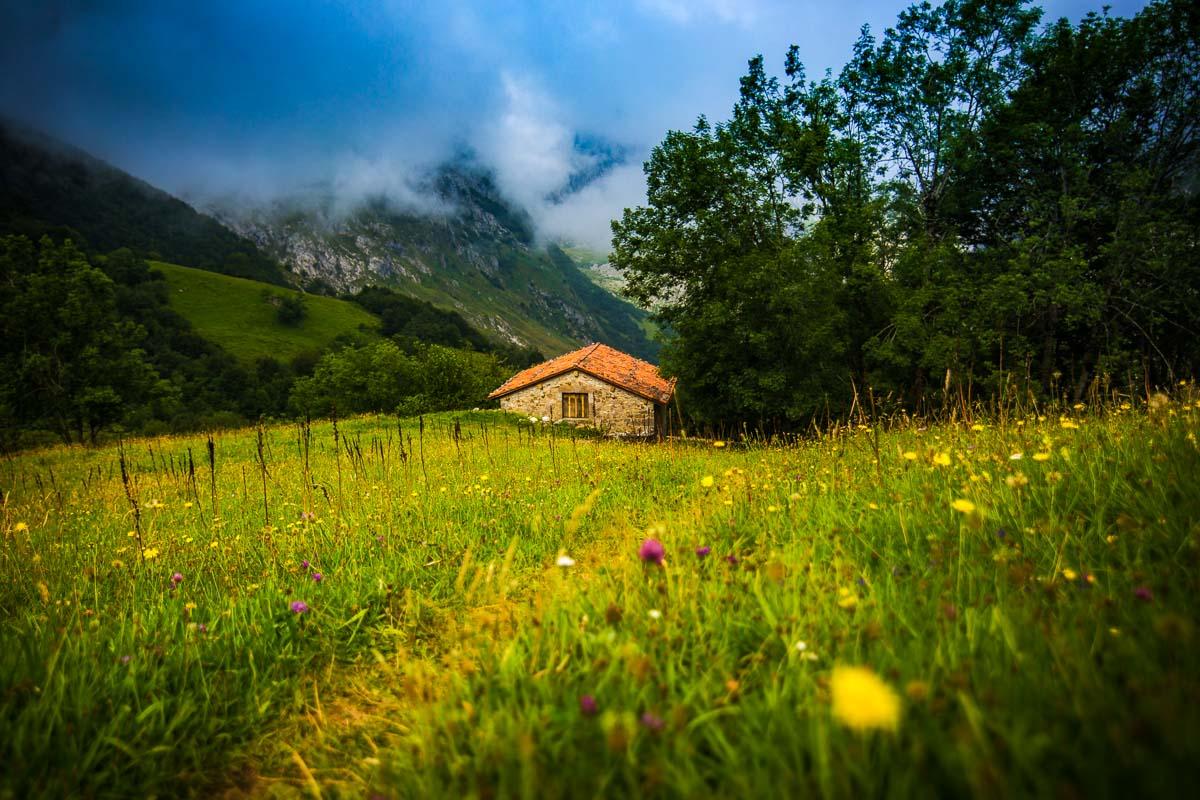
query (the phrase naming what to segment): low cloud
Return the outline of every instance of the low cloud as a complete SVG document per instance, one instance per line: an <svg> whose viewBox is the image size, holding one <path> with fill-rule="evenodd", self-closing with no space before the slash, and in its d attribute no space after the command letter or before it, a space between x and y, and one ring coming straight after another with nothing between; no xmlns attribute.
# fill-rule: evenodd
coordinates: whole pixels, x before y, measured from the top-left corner
<svg viewBox="0 0 1200 800"><path fill-rule="evenodd" d="M566 112L532 79L505 72L501 77L502 106L493 125L482 126L476 135L476 148L483 163L494 171L499 188L508 198L531 213L541 239L569 241L607 252L611 235L609 221L625 207L644 202L645 186L639 165L618 164L596 176L577 189L571 190L571 179L602 171L604 156L580 149L578 133L566 118Z"/></svg>
<svg viewBox="0 0 1200 800"><path fill-rule="evenodd" d="M623 209L644 204L646 187L644 175L640 164L623 164L557 203L543 206L535 217L542 236L584 246L602 252L608 252L612 239L611 219L620 217Z"/></svg>
<svg viewBox="0 0 1200 800"><path fill-rule="evenodd" d="M574 146L575 132L561 120L561 108L530 79L506 73L501 76L502 106L494 125L484 125L476 134L475 147L483 162L494 170L500 187L510 198L533 213L553 194L561 190L573 175L589 168L594 162L594 157L579 153Z"/></svg>

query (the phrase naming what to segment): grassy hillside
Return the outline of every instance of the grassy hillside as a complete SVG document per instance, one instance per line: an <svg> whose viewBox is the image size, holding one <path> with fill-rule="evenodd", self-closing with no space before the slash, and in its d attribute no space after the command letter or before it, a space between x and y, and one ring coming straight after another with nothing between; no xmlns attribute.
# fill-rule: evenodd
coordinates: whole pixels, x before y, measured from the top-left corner
<svg viewBox="0 0 1200 800"><path fill-rule="evenodd" d="M659 346L644 335L645 312L591 282L571 258L556 247L536 244L528 215L502 198L488 174L462 164L442 168L428 191L458 211L445 217L399 210L382 201L366 204L349 215L329 213L320 197L282 201L265 208L238 207L215 212L235 229L257 242L305 280L321 280L346 293L372 284L387 286L462 314L474 327L499 341L525 343L551 357L594 340L604 342L634 355L654 361Z"/></svg>
<svg viewBox="0 0 1200 800"><path fill-rule="evenodd" d="M630 444L570 440L567 433L494 412L343 420L298 436L295 426L218 433L211 445L201 437L128 441L123 459L115 449L53 449L4 461L0 597L0 797L202 795L367 797L930 797L1168 797L1186 793L1200 765L1200 635L1197 631L1200 468L1198 399L1191 386L1146 408L1072 409L1000 423L861 425L802 442ZM197 455L195 481L177 464Z"/></svg>
<svg viewBox="0 0 1200 800"><path fill-rule="evenodd" d="M249 363L260 357L269 357L285 362L302 353L327 349L339 336L363 334L373 337L379 325L378 319L360 307L347 301L312 295L305 295L307 314L297 327L285 325L277 320L275 307L264 300L264 291L282 295L290 291L259 282L161 262L151 262L152 267L163 273L169 285L171 307L187 319L201 335L220 346L242 362Z"/></svg>

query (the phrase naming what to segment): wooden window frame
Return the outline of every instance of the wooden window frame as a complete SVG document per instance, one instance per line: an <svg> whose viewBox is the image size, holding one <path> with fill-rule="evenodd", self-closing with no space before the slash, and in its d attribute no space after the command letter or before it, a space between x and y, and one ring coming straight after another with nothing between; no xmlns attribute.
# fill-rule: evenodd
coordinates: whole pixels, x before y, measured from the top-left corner
<svg viewBox="0 0 1200 800"><path fill-rule="evenodd" d="M561 410L563 419L587 419L589 408L589 394L585 392L561 392ZM569 411L582 411L577 415L572 415Z"/></svg>

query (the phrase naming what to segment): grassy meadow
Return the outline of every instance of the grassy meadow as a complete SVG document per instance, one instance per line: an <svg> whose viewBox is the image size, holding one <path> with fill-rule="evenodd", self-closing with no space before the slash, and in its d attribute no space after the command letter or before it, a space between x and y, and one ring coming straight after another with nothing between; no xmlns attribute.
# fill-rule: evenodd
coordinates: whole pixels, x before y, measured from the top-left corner
<svg viewBox="0 0 1200 800"><path fill-rule="evenodd" d="M899 419L842 428L802 441L623 443L586 437L496 412L455 413L413 420L380 417L222 432L205 436L127 441L122 449L50 449L0 461L0 731L0 797L503 797L1016 796L1090 797L1176 794L1200 774L1200 640L1196 631L1200 524L1200 402L1189 385L1171 399L1035 412L1013 419L925 424Z"/></svg>
<svg viewBox="0 0 1200 800"><path fill-rule="evenodd" d="M150 262L152 268L162 272L167 281L171 308L189 321L200 335L220 346L243 363L252 364L256 359L266 357L286 362L302 353L318 353L327 349L339 336L360 334L365 331L368 336L379 327L379 319L352 302L316 295L304 295L307 313L298 326L285 325L277 319L275 307L264 300L263 292L284 296L295 291L243 278L161 262Z"/></svg>

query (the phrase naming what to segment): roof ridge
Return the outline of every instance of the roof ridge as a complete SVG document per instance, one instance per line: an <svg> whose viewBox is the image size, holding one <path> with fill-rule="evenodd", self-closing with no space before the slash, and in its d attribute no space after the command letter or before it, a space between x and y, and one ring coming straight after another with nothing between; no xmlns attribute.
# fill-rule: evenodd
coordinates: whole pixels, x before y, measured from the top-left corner
<svg viewBox="0 0 1200 800"><path fill-rule="evenodd" d="M603 344L599 342L595 342L584 348L587 352L573 362L578 366L582 366L587 360L590 357L595 353L598 348Z"/></svg>

